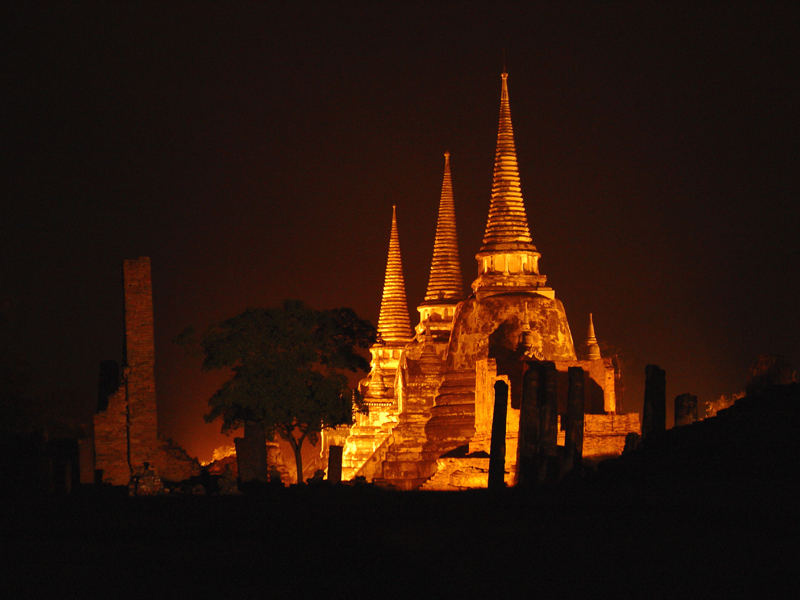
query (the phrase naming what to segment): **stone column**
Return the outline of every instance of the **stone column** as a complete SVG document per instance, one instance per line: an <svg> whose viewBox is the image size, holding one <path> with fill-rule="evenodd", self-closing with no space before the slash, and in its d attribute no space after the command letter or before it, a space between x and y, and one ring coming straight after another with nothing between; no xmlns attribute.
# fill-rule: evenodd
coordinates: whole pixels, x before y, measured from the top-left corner
<svg viewBox="0 0 800 600"><path fill-rule="evenodd" d="M568 372L569 381L567 410L565 428L565 471L571 470L572 468L581 464L583 447L583 437L585 402L585 377L583 369L579 367L569 367Z"/></svg>
<svg viewBox="0 0 800 600"><path fill-rule="evenodd" d="M244 428L244 438L234 438L237 458L239 484L254 482L266 483L267 478L266 440L262 424L246 420Z"/></svg>
<svg viewBox="0 0 800 600"><path fill-rule="evenodd" d="M539 440L539 426L538 403L540 380L540 375L537 361L527 361L527 369L523 377L523 391L520 412L517 470L517 485L530 485L534 483L536 478L536 459Z"/></svg>
<svg viewBox="0 0 800 600"><path fill-rule="evenodd" d="M555 476L557 452L558 418L557 391L557 372L553 361L542 361L539 365L541 381L539 388L539 441L537 451L539 467L538 481L552 480Z"/></svg>
<svg viewBox="0 0 800 600"><path fill-rule="evenodd" d="M489 489L500 489L504 488L506 426L508 395L508 385L503 381L496 381L494 385L494 397L495 395L492 423L488 485Z"/></svg>
<svg viewBox="0 0 800 600"><path fill-rule="evenodd" d="M665 431L666 424L665 407L665 396L666 392L665 371L656 365L646 365L646 371L645 394L643 412L642 437L646 439L650 436L656 433Z"/></svg>
<svg viewBox="0 0 800 600"><path fill-rule="evenodd" d="M697 396L686 393L675 397L674 423L675 427L688 425L697 421L698 417Z"/></svg>
<svg viewBox="0 0 800 600"><path fill-rule="evenodd" d="M332 483L336 484L341 483L342 477L342 466L343 446L339 445L330 445L328 449L328 469L327 480Z"/></svg>

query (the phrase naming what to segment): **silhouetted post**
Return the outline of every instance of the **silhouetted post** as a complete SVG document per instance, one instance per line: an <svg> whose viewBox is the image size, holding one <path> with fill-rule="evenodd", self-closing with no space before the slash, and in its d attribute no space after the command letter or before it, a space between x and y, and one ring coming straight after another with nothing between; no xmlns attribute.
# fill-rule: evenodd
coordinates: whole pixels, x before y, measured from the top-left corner
<svg viewBox="0 0 800 600"><path fill-rule="evenodd" d="M89 485L94 483L95 472L94 449L94 440L91 438L82 438L78 440L78 449L79 483L83 485Z"/></svg>
<svg viewBox="0 0 800 600"><path fill-rule="evenodd" d="M504 488L506 425L508 394L508 385L503 381L496 381L494 385L494 394L495 398L492 422L489 470L488 485L489 489L500 489Z"/></svg>
<svg viewBox="0 0 800 600"><path fill-rule="evenodd" d="M658 432L663 432L666 426L665 407L666 400L665 397L666 392L665 371L656 365L646 365L646 372L645 393L643 413L642 435L643 439L647 439L651 435Z"/></svg>
<svg viewBox="0 0 800 600"><path fill-rule="evenodd" d="M342 473L342 465L343 447L339 445L330 445L328 451L328 471L327 480L332 483L336 484L341 483Z"/></svg>
<svg viewBox="0 0 800 600"><path fill-rule="evenodd" d="M255 481L266 484L267 478L266 445L266 440L262 424L251 421L245 421L243 438L235 438L234 442L236 450L239 484Z"/></svg>
<svg viewBox="0 0 800 600"><path fill-rule="evenodd" d="M581 464L583 447L583 436L585 401L585 378L583 369L579 367L569 367L568 372L568 399L565 429L565 472Z"/></svg>
<svg viewBox="0 0 800 600"><path fill-rule="evenodd" d="M530 485L534 483L537 476L536 461L539 433L538 399L539 393L540 375L537 361L527 361L527 369L523 378L523 390L520 413L517 471L517 485Z"/></svg>
<svg viewBox="0 0 800 600"><path fill-rule="evenodd" d="M557 372L553 361L543 361L539 363L540 379L538 406L539 410L539 441L537 452L539 467L539 481L551 480L556 476L555 467L557 451L558 418L557 395Z"/></svg>
<svg viewBox="0 0 800 600"><path fill-rule="evenodd" d="M687 393L676 396L675 400L674 423L676 427L692 424L698 420L697 396Z"/></svg>

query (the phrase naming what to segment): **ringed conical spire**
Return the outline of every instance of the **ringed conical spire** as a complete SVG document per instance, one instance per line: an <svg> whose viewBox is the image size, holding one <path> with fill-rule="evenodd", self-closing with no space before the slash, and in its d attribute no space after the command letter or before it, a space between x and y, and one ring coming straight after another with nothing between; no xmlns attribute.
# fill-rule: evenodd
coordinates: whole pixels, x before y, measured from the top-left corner
<svg viewBox="0 0 800 600"><path fill-rule="evenodd" d="M384 342L408 342L412 337L403 273L396 216L396 208L393 204L392 221L384 284L377 330L380 339Z"/></svg>
<svg viewBox="0 0 800 600"><path fill-rule="evenodd" d="M489 252L497 250L535 250L530 232L522 193L511 118L507 80L508 74L504 71L501 75L502 83L498 130L490 207L482 246L480 252Z"/></svg>
<svg viewBox="0 0 800 600"><path fill-rule="evenodd" d="M458 251L454 202L450 164L450 153L445 151L444 156L445 162L432 260L428 285L423 303L433 303L441 301L460 301L463 297L463 282Z"/></svg>
<svg viewBox="0 0 800 600"><path fill-rule="evenodd" d="M596 360L602 357L599 345L595 334L592 313L589 313L589 323L587 333L587 338L585 344L587 360Z"/></svg>

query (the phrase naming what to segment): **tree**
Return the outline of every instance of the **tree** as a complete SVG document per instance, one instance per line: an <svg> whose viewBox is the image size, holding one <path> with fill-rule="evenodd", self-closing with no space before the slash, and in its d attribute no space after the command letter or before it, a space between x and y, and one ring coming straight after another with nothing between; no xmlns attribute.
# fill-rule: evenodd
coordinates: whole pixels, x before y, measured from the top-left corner
<svg viewBox="0 0 800 600"><path fill-rule="evenodd" d="M353 405L363 411L363 404L357 390L350 389L347 373L368 369L369 363L362 353L375 341L375 329L370 323L361 319L349 308L315 310L298 301L286 301L278 308L250 309L232 318L211 326L202 337L203 371L229 368L233 374L209 400L210 412L204 417L208 423L221 418L223 433L239 427L246 421L260 422L271 440L276 433L289 442L294 452L299 483L303 481L301 449L306 438L314 445L322 428L353 423Z"/></svg>

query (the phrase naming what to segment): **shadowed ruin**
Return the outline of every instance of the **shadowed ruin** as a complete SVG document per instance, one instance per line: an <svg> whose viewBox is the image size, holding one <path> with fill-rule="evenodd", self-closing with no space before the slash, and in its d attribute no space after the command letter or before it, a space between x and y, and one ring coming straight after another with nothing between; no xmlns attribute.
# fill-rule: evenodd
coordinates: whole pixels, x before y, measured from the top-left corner
<svg viewBox="0 0 800 600"><path fill-rule="evenodd" d="M120 373L111 362L105 361L101 364L100 373L98 410L94 418L94 467L99 481L117 486L127 486L137 477L154 475L165 480L178 482L199 474L199 463L170 441L159 437L155 379L155 354L153 308L150 260L147 256L123 261L123 274L125 322L125 340L123 366Z"/></svg>

